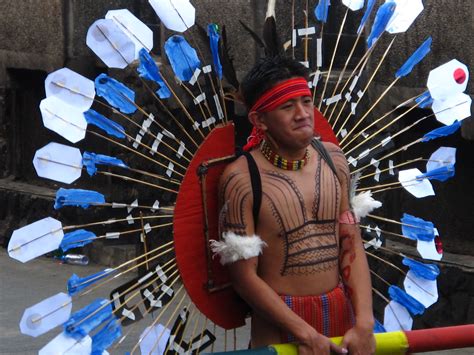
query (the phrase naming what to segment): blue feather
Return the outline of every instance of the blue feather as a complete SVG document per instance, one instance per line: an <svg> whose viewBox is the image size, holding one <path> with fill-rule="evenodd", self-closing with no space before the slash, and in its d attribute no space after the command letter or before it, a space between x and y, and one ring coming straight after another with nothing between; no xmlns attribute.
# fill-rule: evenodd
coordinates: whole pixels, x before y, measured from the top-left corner
<svg viewBox="0 0 474 355"><path fill-rule="evenodd" d="M215 72L216 72L219 79L222 79L222 66L220 61L218 44L220 39L220 36L218 32L218 26L215 24L209 24L208 27L208 33L210 41L210 45Z"/></svg>
<svg viewBox="0 0 474 355"><path fill-rule="evenodd" d="M423 136L422 142L426 142L431 140L450 135L456 132L461 126L460 122L456 120L453 124L435 129L429 132Z"/></svg>
<svg viewBox="0 0 474 355"><path fill-rule="evenodd" d="M430 51L430 47L432 42L432 38L430 37L422 43L413 53L399 69L395 75L396 78L403 77L409 74L413 70L414 66L420 62Z"/></svg>
<svg viewBox="0 0 474 355"><path fill-rule="evenodd" d="M415 101L419 104L419 108L426 108L432 104L433 102L433 100L431 96L429 91L427 89L422 95L415 99Z"/></svg>
<svg viewBox="0 0 474 355"><path fill-rule="evenodd" d="M97 327L103 322L108 320L112 317L112 306L107 299L102 299L98 298L90 304L76 312L72 314L68 321L64 323L64 330L67 335L77 340L82 339L91 331ZM87 317L92 313L98 311L93 316ZM103 308L99 310L102 306Z"/></svg>
<svg viewBox="0 0 474 355"><path fill-rule="evenodd" d="M100 74L95 80L95 86L97 95L104 98L110 105L118 109L123 113L128 114L134 113L137 109L135 105L134 106L135 95L134 91L130 89L126 86L118 81L110 77L105 74Z"/></svg>
<svg viewBox="0 0 474 355"><path fill-rule="evenodd" d="M373 9L376 2L376 0L368 0L367 7L364 14L357 31L358 34L362 31Z"/></svg>
<svg viewBox="0 0 474 355"><path fill-rule="evenodd" d="M424 313L425 309L424 305L422 304L414 298L398 287L394 285L390 286L388 291L391 299L397 302L405 307L411 315L420 315Z"/></svg>
<svg viewBox="0 0 474 355"><path fill-rule="evenodd" d="M117 167L128 168L128 166L121 160L117 158L105 155L86 152L83 153L83 164L86 168L89 175L92 176L98 171L96 165L119 166Z"/></svg>
<svg viewBox="0 0 474 355"><path fill-rule="evenodd" d="M91 109L83 113L87 123L91 124L103 130L110 135L119 138L125 138L125 133L124 135L125 129L121 125L107 118L101 114Z"/></svg>
<svg viewBox="0 0 474 355"><path fill-rule="evenodd" d="M171 93L169 89L166 85L162 78L158 67L148 51L143 48L139 52L139 64L137 70L141 76L148 80L156 82L160 87L156 92L161 99L165 99L170 97Z"/></svg>
<svg viewBox="0 0 474 355"><path fill-rule="evenodd" d="M112 274L112 269L106 269L100 272L81 278L74 273L68 280L67 285L67 289L70 296L72 296L76 294L83 289L91 285L107 276Z"/></svg>
<svg viewBox="0 0 474 355"><path fill-rule="evenodd" d="M380 6L377 12L371 32L367 40L368 47L371 48L373 44L377 41L384 31L394 12L397 5L392 1L388 1Z"/></svg>
<svg viewBox="0 0 474 355"><path fill-rule="evenodd" d="M120 322L117 318L113 317L103 328L92 337L92 346L91 355L102 355L104 351L114 343L114 341L120 337L122 333Z"/></svg>
<svg viewBox="0 0 474 355"><path fill-rule="evenodd" d="M68 250L73 248L82 247L92 242L96 237L94 233L87 231L83 229L79 229L69 233L65 234L62 240L60 245L60 249L64 252Z"/></svg>
<svg viewBox="0 0 474 355"><path fill-rule="evenodd" d="M327 21L328 11L330 4L330 0L319 0L318 4L315 8L314 13L317 20L326 23Z"/></svg>
<svg viewBox="0 0 474 355"><path fill-rule="evenodd" d="M192 77L196 69L201 67L201 63L195 49L190 46L183 36L175 35L169 38L165 43L164 48L166 54L168 58L174 73L182 81L189 81Z"/></svg>
<svg viewBox="0 0 474 355"><path fill-rule="evenodd" d="M92 203L97 203L101 204L105 202L105 198L104 195L98 192L90 190L74 189L70 189L60 188L56 193L54 208L59 209L65 206L74 206L81 207L84 209L88 208Z"/></svg>
<svg viewBox="0 0 474 355"><path fill-rule="evenodd" d="M428 241L432 241L435 237L434 230L434 224L429 221L424 221L423 219L404 213L401 219L402 224L402 234L407 237L414 240Z"/></svg>
<svg viewBox="0 0 474 355"><path fill-rule="evenodd" d="M455 175L455 169L453 164L448 165L438 168L434 169L427 172L418 176L417 175L417 179L424 179L424 178L437 180L443 182L447 180Z"/></svg>
<svg viewBox="0 0 474 355"><path fill-rule="evenodd" d="M403 264L409 267L412 272L418 277L428 280L434 281L440 273L439 267L434 264L425 264L406 257L402 261Z"/></svg>

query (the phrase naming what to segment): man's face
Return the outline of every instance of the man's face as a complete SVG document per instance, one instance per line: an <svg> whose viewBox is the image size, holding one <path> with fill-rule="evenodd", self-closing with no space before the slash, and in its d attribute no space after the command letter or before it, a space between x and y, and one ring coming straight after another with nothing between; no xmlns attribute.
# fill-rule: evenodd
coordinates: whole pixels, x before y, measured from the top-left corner
<svg viewBox="0 0 474 355"><path fill-rule="evenodd" d="M261 114L262 129L269 134L281 148L299 149L307 146L310 142L314 134L314 108L311 96L299 96L291 99L277 107L275 110Z"/></svg>

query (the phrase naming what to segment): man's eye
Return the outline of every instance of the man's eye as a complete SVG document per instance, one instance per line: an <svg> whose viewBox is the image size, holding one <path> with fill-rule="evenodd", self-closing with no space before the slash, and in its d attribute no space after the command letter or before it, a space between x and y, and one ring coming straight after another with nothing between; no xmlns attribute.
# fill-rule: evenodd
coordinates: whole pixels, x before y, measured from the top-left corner
<svg viewBox="0 0 474 355"><path fill-rule="evenodd" d="M287 104L285 105L284 105L280 108L284 110L292 108L294 106L291 104Z"/></svg>
<svg viewBox="0 0 474 355"><path fill-rule="evenodd" d="M306 104L312 104L313 102L311 98L307 98L305 99L304 99L303 103Z"/></svg>

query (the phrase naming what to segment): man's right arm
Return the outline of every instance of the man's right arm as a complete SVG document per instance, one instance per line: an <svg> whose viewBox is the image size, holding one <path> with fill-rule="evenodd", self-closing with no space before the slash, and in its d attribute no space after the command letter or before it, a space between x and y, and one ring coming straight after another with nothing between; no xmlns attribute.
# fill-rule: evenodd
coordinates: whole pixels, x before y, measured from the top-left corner
<svg viewBox="0 0 474 355"><path fill-rule="evenodd" d="M258 256L262 251L256 249L251 252L247 251L247 257L236 257L246 254L238 251L234 252L235 257L233 261L227 263L233 286L236 291L250 306L260 316L284 331L294 335L300 345L299 354L329 354L329 350L344 353L343 349L331 343L291 310L271 287L257 275L258 263ZM249 175L245 160L241 158L229 166L224 173L220 181L220 197L222 208L220 219L220 226L223 240L230 232L242 240L242 245L246 245L246 238L260 238L255 233L254 223L252 214L253 198Z"/></svg>

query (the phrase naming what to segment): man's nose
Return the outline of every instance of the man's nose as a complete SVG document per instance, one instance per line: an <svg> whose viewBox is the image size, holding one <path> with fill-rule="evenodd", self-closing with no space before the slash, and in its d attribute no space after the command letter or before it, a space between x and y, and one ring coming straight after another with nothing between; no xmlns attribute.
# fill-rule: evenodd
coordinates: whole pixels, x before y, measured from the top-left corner
<svg viewBox="0 0 474 355"><path fill-rule="evenodd" d="M298 118L306 118L308 117L308 113L307 108L304 104L303 102L297 101L295 104L295 117Z"/></svg>

